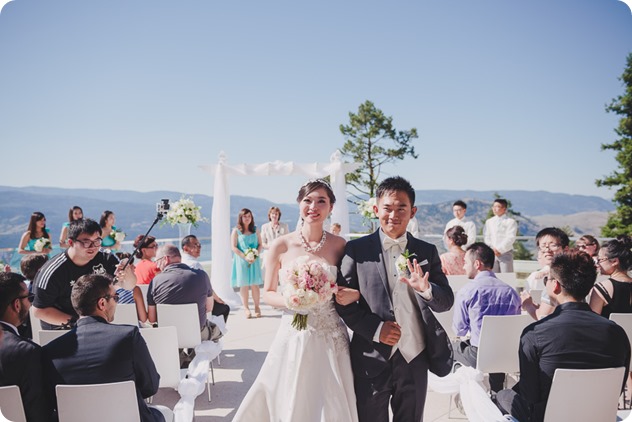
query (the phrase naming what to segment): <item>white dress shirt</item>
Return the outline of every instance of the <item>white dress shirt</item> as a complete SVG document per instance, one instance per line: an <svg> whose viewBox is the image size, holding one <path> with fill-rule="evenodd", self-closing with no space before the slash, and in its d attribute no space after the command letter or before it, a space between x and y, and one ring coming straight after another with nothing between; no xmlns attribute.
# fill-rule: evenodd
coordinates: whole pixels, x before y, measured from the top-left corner
<svg viewBox="0 0 632 422"><path fill-rule="evenodd" d="M502 254L513 250L513 245L516 240L517 230L518 226L516 221L505 214L501 216L493 216L485 222L484 231L484 240L486 244Z"/></svg>
<svg viewBox="0 0 632 422"><path fill-rule="evenodd" d="M181 251L181 262L193 269L202 270L203 270L203 268L199 261L191 255L183 251Z"/></svg>

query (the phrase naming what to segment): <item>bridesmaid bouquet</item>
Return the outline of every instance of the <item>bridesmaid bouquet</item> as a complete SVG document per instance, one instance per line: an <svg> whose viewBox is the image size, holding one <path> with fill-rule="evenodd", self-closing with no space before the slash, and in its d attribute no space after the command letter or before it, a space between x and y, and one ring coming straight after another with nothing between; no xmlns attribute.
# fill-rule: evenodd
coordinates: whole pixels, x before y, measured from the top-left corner
<svg viewBox="0 0 632 422"><path fill-rule="evenodd" d="M118 230L112 230L110 233L110 237L116 241L114 242L121 242L125 240L126 235L123 231L116 229Z"/></svg>
<svg viewBox="0 0 632 422"><path fill-rule="evenodd" d="M37 239L34 244L34 248L36 252L41 252L45 249L52 249L52 244L50 240L50 239L43 237L38 239Z"/></svg>
<svg viewBox="0 0 632 422"><path fill-rule="evenodd" d="M286 273L286 282L284 286L282 294L285 300L287 308L296 312L293 318L292 325L296 330L305 330L307 327L307 320L309 312L313 307L331 300L332 295L336 293L338 289L336 282L335 276L330 273L327 264L309 259L306 255L296 259Z"/></svg>
<svg viewBox="0 0 632 422"><path fill-rule="evenodd" d="M259 256L259 252L257 249L253 248L249 248L245 250L244 254L245 258L249 263L249 265L253 263L258 257Z"/></svg>

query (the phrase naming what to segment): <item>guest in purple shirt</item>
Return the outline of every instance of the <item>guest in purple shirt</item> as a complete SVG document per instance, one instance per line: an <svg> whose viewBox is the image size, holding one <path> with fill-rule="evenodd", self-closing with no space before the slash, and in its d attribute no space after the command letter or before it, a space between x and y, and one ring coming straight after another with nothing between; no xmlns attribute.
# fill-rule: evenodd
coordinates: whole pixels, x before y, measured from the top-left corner
<svg viewBox="0 0 632 422"><path fill-rule="evenodd" d="M512 287L497 278L492 270L495 257L493 250L484 243L479 242L473 244L467 248L464 267L465 273L471 281L456 293L453 326L455 332L460 338L470 332L470 339L455 341L453 345L455 360L467 366L476 367L477 353L483 316L514 315L520 314L521 302L519 295ZM491 390L495 393L503 388L505 373L492 373L489 378Z"/></svg>

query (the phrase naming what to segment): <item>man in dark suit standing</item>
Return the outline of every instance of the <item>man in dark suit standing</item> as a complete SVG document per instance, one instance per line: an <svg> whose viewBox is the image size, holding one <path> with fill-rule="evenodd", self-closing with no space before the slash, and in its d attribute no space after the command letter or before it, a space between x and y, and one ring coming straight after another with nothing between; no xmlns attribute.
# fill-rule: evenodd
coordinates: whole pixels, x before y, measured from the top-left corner
<svg viewBox="0 0 632 422"><path fill-rule="evenodd" d="M88 274L80 277L74 284L71 294L72 305L80 317L75 327L69 332L43 347L44 355L52 364L48 365L46 373L52 389L58 384L93 384L118 382L130 380L135 382L141 421L146 422L165 421L162 413L156 408L148 406L143 400L157 393L160 377L156 369L145 342L136 326L110 324L114 317L118 296L109 276L100 274Z"/></svg>
<svg viewBox="0 0 632 422"><path fill-rule="evenodd" d="M50 402L44 393L42 378L42 351L38 345L27 339L19 336L17 328L28 318L30 305L28 288L24 282L25 278L17 273L3 272L0 275L0 324L3 336L0 348L0 386L16 385L19 387L27 420L36 422L49 420L51 412Z"/></svg>
<svg viewBox="0 0 632 422"><path fill-rule="evenodd" d="M407 223L416 213L414 190L408 181L400 177L390 177L381 183L376 191L377 204L374 208L381 227L373 234L348 242L342 262L339 284L360 290L360 301L346 306L336 305L338 312L353 333L350 352L360 421L388 421L388 402L390 401L395 422L422 421L427 387L427 371L443 376L450 372L452 364L452 349L446 334L430 310L441 312L449 310L454 300L454 295L443 272L436 247L414 237L406 232Z"/></svg>

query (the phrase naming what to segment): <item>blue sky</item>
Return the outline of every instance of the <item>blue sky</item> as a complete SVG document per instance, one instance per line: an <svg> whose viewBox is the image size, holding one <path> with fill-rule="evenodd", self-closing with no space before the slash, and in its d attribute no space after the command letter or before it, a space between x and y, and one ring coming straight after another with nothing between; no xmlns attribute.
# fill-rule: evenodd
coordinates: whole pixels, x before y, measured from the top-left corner
<svg viewBox="0 0 632 422"><path fill-rule="evenodd" d="M418 158L383 167L383 176L399 174L409 179L417 189L541 190L612 197L612 192L593 183L617 167L612 152L600 152L600 143L614 141L617 116L605 112L604 105L624 91L618 78L632 49L632 13L627 5L617 0L355 1L250 1L222 2L205 0L180 2L156 0L117 1L15 0L5 5L0 14L0 139L3 149L0 185L174 191L213 194L213 177L197 167L216 163L220 151L225 151L230 164L272 161L327 162L331 154L345 142L337 127L367 98L392 117L397 129L417 128L420 136L415 142ZM292 203L302 176L258 178L231 177L230 193Z"/></svg>

